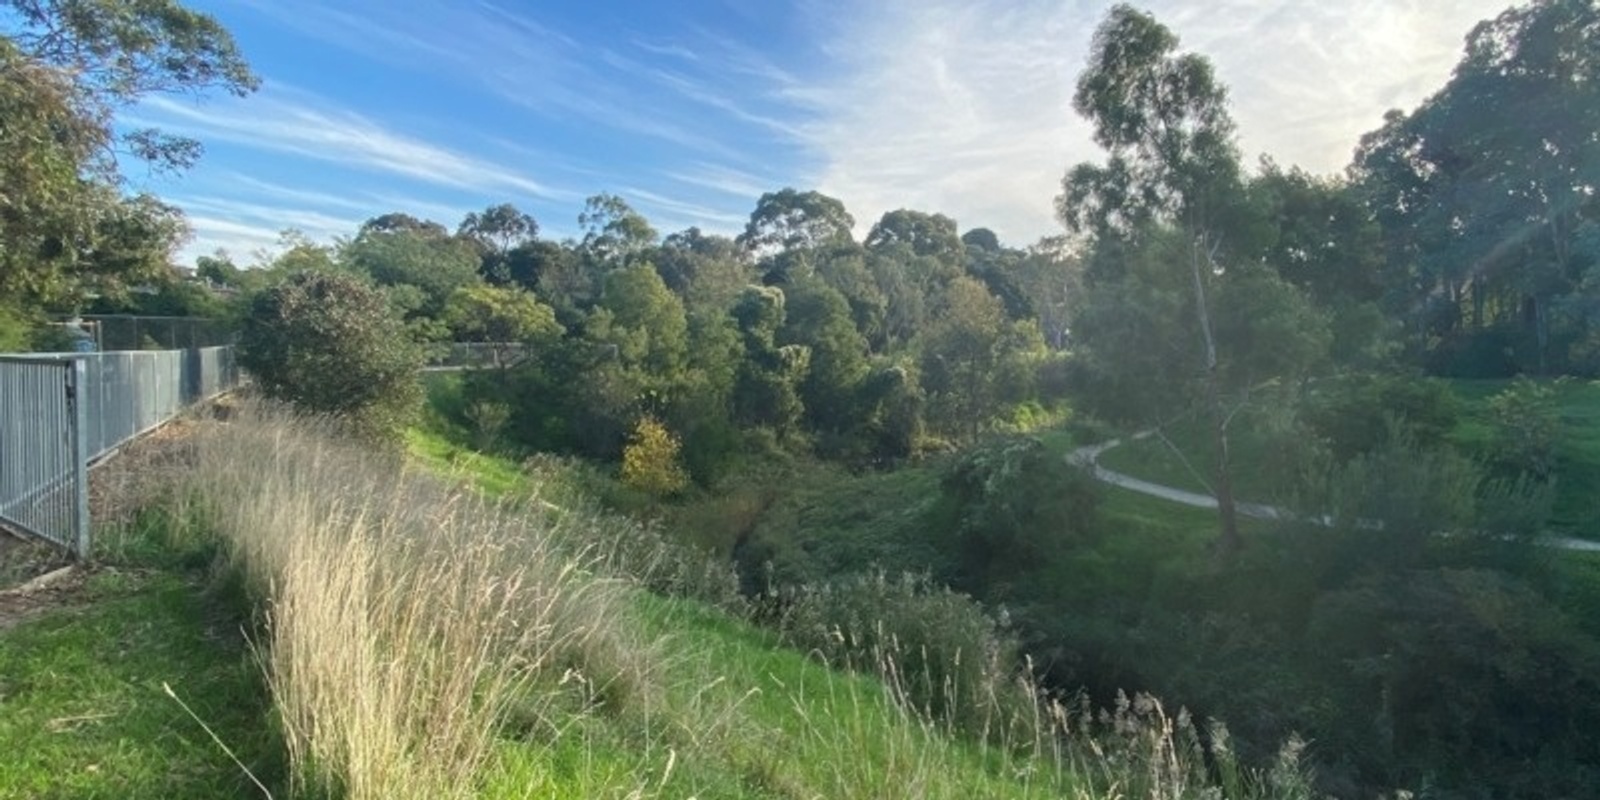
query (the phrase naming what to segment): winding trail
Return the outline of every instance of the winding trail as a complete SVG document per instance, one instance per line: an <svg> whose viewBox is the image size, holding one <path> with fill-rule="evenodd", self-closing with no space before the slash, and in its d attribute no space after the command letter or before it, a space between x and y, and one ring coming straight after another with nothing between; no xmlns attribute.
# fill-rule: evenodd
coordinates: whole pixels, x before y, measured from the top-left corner
<svg viewBox="0 0 1600 800"><path fill-rule="evenodd" d="M1099 481L1138 493L1187 506L1210 509L1217 509L1217 500L1211 495L1193 492L1147 481L1102 467L1097 460L1105 452L1124 443L1122 439L1112 439L1101 443L1076 448L1067 455L1069 461L1086 469ZM1252 518L1273 520L1290 518L1295 515L1285 509L1267 504L1236 502L1238 514ZM1600 552L1600 542L1568 537L1547 536L1539 540L1542 545L1572 551ZM1139 440L1152 435L1149 430L1132 435L1129 440ZM1324 525L1332 524L1325 519Z"/></svg>

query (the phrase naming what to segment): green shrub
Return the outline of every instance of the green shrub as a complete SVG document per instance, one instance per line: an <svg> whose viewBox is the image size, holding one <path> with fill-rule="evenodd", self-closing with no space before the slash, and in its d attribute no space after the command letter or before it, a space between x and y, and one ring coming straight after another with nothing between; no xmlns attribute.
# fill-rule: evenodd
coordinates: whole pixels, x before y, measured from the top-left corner
<svg viewBox="0 0 1600 800"><path fill-rule="evenodd" d="M385 294L354 277L324 272L300 272L254 296L239 338L239 361L267 397L289 401L304 410L340 418L352 424L362 434L386 438L395 436L417 411L421 397L419 351L406 334L402 322L391 314Z"/></svg>
<svg viewBox="0 0 1600 800"><path fill-rule="evenodd" d="M1555 447L1562 425L1555 384L1537 382L1521 376L1510 386L1488 400L1495 431L1495 458L1511 469L1526 472L1540 479L1552 476L1556 466Z"/></svg>
<svg viewBox="0 0 1600 800"><path fill-rule="evenodd" d="M1314 547L1320 551L1314 562L1329 575L1412 568L1428 563L1485 563L1511 570L1531 562L1530 541L1542 532L1553 504L1552 486L1521 477L1496 478L1482 465L1445 446L1421 446L1404 427L1395 424L1384 444L1333 469L1322 507L1329 510L1332 527Z"/></svg>
<svg viewBox="0 0 1600 800"><path fill-rule="evenodd" d="M1368 773L1398 780L1442 768L1445 785L1482 788L1482 796L1573 797L1588 794L1600 772L1600 746L1588 732L1600 724L1600 693L1595 676L1600 670L1600 642L1580 632L1564 614L1514 579L1486 570L1437 569L1370 578L1325 596L1317 605L1307 635L1307 647L1317 652L1329 690L1320 738L1325 748L1360 764Z"/></svg>
<svg viewBox="0 0 1600 800"><path fill-rule="evenodd" d="M1029 433L1059 427L1072 418L1072 414L1064 403L1048 407L1035 400L1030 400L1011 407L1006 417L996 426L1002 430L1019 433Z"/></svg>
<svg viewBox="0 0 1600 800"><path fill-rule="evenodd" d="M1032 721L1034 702L1030 681L1018 681L1021 661L1015 638L969 597L934 585L929 578L906 573L893 579L880 572L835 582L770 590L761 600L761 609L790 645L809 651L830 664L880 674L890 683L903 703L960 732L1003 742L1021 734Z"/></svg>
<svg viewBox="0 0 1600 800"><path fill-rule="evenodd" d="M954 462L943 478L942 489L953 509L961 571L965 587L991 601L1009 594L1000 588L1001 582L1026 582L1029 573L1094 536L1099 526L1100 488L1091 476L1033 437L1007 437L973 449Z"/></svg>
<svg viewBox="0 0 1600 800"><path fill-rule="evenodd" d="M0 352L22 352L28 349L33 332L34 322L30 315L19 308L8 303L0 303Z"/></svg>
<svg viewBox="0 0 1600 800"><path fill-rule="evenodd" d="M35 318L32 322L31 332L27 345L21 349L39 352L75 352L79 337L69 330L65 325L43 324Z"/></svg>
<svg viewBox="0 0 1600 800"><path fill-rule="evenodd" d="M481 452L492 452L499 446L502 434L511 415L511 408L505 404L486 401L478 401L468 406L464 411L464 416L469 424L473 442L476 449Z"/></svg>
<svg viewBox="0 0 1600 800"><path fill-rule="evenodd" d="M466 442L470 438L468 433L469 422L466 415L467 402L464 386L464 378L462 372L434 372L425 375L423 381L425 399L423 420L422 424L425 429L436 432L458 442Z"/></svg>
<svg viewBox="0 0 1600 800"><path fill-rule="evenodd" d="M667 421L670 427L682 433L681 459L691 478L700 486L709 487L736 469L743 457L743 434L726 414L719 412L718 405L710 398L695 396L681 403L676 403Z"/></svg>
<svg viewBox="0 0 1600 800"><path fill-rule="evenodd" d="M1400 375L1382 375L1368 374L1342 377L1315 385L1303 403L1304 418L1314 431L1326 441L1335 459L1341 462L1377 448L1386 442L1392 421L1399 421L1418 444L1430 447L1441 443L1457 424L1459 408L1447 384L1439 380Z"/></svg>

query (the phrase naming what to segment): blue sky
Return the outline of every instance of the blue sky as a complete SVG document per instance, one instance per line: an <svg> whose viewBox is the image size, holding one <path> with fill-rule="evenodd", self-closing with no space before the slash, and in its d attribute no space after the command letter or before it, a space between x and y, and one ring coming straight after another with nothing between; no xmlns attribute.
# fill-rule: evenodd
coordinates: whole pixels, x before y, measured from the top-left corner
<svg viewBox="0 0 1600 800"><path fill-rule="evenodd" d="M1017 247L1057 231L1050 204L1068 165L1099 156L1070 107L1071 89L1108 2L1081 0L912 0L869 3L838 0L730 0L539 2L524 0L202 0L192 4L217 16L232 32L265 83L249 98L154 97L129 113L129 120L195 136L208 148L200 166L178 178L131 175L134 187L153 191L186 210L195 233L180 261L224 247L243 264L272 249L282 228L295 228L320 241L352 233L364 218L399 210L454 226L466 212L507 201L536 216L547 237L572 235L585 197L603 191L622 195L665 233L694 225L714 232L737 233L761 193L787 186L819 189L842 199L864 232L883 212L902 207L947 213L966 228L986 225ZM1471 25L1503 8L1506 0L1155 0L1146 5L1192 48L1211 57L1231 91L1245 151L1322 173L1342 170L1360 134L1376 126L1386 108L1413 106L1445 81Z"/></svg>

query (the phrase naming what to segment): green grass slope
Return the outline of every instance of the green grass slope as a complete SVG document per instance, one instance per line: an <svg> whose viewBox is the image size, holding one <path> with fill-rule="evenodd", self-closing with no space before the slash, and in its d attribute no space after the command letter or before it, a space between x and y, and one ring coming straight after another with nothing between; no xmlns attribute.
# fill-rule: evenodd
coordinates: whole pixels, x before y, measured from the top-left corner
<svg viewBox="0 0 1600 800"><path fill-rule="evenodd" d="M170 569L100 570L67 596L66 606L0 631L0 753L0 798L151 798L260 796L250 779L164 688L168 686L215 732L254 774L274 787L282 784L282 751L275 738L261 673L234 619L198 586L197 576Z"/></svg>
<svg viewBox="0 0 1600 800"><path fill-rule="evenodd" d="M897 702L894 687L870 675L838 671L782 644L775 635L694 600L664 598L604 576L573 574L571 581L596 581L593 597L613 613L582 623L610 631L539 665L531 679L516 683L497 721L487 755L452 794L492 798L1058 797L1079 794L1073 776L1021 746L1002 748L960 738ZM307 778L305 763L295 764L290 736L324 735L272 706L295 676L262 670L280 665L286 640L246 621L237 603L222 602L203 588L215 571L191 551L204 500L185 493L169 513L147 515L132 544L104 533L114 553L138 553L138 565L99 573L71 605L0 630L0 746L15 756L0 760L0 797L161 797L248 796L260 793L226 746L277 796L377 796L353 778ZM442 449L425 438L413 441L415 463L514 500L539 493L532 480L511 463ZM269 629L305 598L292 594L273 599ZM193 709L196 720L163 691L166 683ZM301 484L339 492L332 479ZM394 658L414 651L391 638ZM349 684L342 692L365 697L365 688ZM240 630L253 630L257 655ZM263 487L279 479L257 471ZM335 583L341 566L324 566ZM388 636L410 635L402 625ZM347 674L329 670L317 680Z"/></svg>
<svg viewBox="0 0 1600 800"><path fill-rule="evenodd" d="M1564 381L1552 384L1561 424L1555 447L1556 494L1551 525L1565 535L1600 540L1600 381ZM1451 382L1451 389L1461 402L1461 420L1450 439L1486 458L1493 446L1494 434L1489 399L1512 385L1509 381L1461 380Z"/></svg>

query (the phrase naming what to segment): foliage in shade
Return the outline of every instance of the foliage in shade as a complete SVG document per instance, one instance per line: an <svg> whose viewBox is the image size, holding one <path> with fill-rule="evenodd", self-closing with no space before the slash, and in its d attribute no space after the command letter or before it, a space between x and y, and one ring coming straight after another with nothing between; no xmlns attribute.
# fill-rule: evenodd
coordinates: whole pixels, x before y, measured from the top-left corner
<svg viewBox="0 0 1600 800"><path fill-rule="evenodd" d="M958 549L960 584L991 602L1014 600L1014 588L1031 584L1031 575L1059 554L1081 547L1102 533L1100 490L1089 475L1069 463L1034 437L999 439L968 451L946 470L939 486L954 518L955 540Z"/></svg>
<svg viewBox="0 0 1600 800"><path fill-rule="evenodd" d="M1586 344L1595 333L1594 275L1600 261L1600 212L1594 190L1600 179L1600 41L1600 10L1592 0L1533 0L1478 24L1468 35L1464 54L1447 84L1411 112L1391 111L1382 127L1363 136L1351 169L1367 206L1381 227L1388 311L1404 322L1409 354L1438 371L1461 377L1507 377L1520 371L1548 374L1553 370L1577 369L1592 373L1597 366Z"/></svg>
<svg viewBox="0 0 1600 800"><path fill-rule="evenodd" d="M1561 423L1557 400L1560 381L1555 385L1542 384L1525 378L1520 378L1506 389L1490 398L1489 406L1496 429L1496 452L1500 460L1515 470L1527 472L1541 479L1551 478L1556 467L1555 451Z"/></svg>

